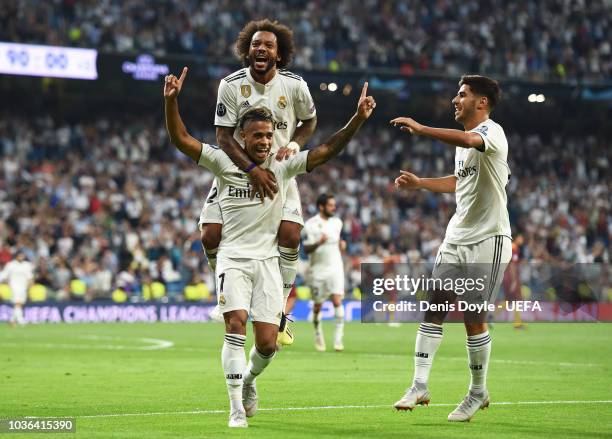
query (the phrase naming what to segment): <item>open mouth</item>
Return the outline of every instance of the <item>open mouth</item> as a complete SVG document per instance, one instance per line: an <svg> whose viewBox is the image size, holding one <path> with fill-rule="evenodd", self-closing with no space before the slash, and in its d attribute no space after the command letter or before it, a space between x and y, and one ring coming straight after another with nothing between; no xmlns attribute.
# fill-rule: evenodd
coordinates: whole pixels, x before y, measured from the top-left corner
<svg viewBox="0 0 612 439"><path fill-rule="evenodd" d="M268 63L268 58L264 56L258 56L256 57L255 58L255 67L259 69L262 69L266 67Z"/></svg>
<svg viewBox="0 0 612 439"><path fill-rule="evenodd" d="M265 147L258 147L256 148L255 149L255 153L258 158L263 160L264 159L266 158L269 153L270 149L271 148Z"/></svg>

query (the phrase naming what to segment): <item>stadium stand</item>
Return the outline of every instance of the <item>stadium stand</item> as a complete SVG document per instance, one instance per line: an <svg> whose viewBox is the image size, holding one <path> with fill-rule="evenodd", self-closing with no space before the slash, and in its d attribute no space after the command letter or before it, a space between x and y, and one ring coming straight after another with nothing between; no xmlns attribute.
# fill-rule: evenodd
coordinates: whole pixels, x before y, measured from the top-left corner
<svg viewBox="0 0 612 439"><path fill-rule="evenodd" d="M26 118L6 117L0 121L1 186L0 191L0 229L4 244L0 258L4 262L10 259L10 248L21 248L37 266L37 283L48 288L50 297L77 299L115 296L122 301L131 296L153 299L186 294L191 300L214 297L190 288L196 278L214 292L214 283L205 264L196 224L202 202L211 183L211 174L180 157L168 143L163 125L134 117L130 122L101 118L88 123L68 124L43 116ZM358 277L359 261L382 261L395 255L413 261L433 261L449 217L455 209L453 196L432 194L422 191L401 194L391 187L400 167L424 176L445 175L452 171L454 149L419 138L414 138L373 123L364 129L339 160L334 160L325 172L315 172L299 179L305 216L312 216L315 197L323 190L337 195L338 213L345 221L344 235L349 244L346 264L350 290ZM511 220L516 232L525 235L522 258L533 261L609 262L612 231L612 207L609 174L611 151L605 139L595 136L571 137L509 134L511 178L508 189ZM315 145L328 130L323 124L311 143ZM213 140L212 131L201 135Z"/></svg>
<svg viewBox="0 0 612 439"><path fill-rule="evenodd" d="M191 54L214 59L230 58L236 30L249 20L274 17L293 28L299 50L294 64L297 68L342 70L380 67L401 69L406 74L414 72L434 72L457 75L467 71L506 77L540 80L610 80L612 72L612 28L609 2L602 0L589 1L531 0L512 2L500 0L389 1L382 3L375 1L343 0L332 4L322 1L301 2L293 0L277 1L268 0L254 1L203 0L184 2L153 2L142 0L118 1L90 1L60 0L50 1L20 0L3 5L0 11L0 40L18 42L95 48L113 52L148 52L156 55L173 54Z"/></svg>

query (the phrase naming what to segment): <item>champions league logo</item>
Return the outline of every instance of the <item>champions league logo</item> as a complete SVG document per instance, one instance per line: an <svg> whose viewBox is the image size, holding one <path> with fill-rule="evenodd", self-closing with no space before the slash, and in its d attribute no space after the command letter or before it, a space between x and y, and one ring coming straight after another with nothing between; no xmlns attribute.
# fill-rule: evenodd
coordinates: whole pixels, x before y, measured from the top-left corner
<svg viewBox="0 0 612 439"><path fill-rule="evenodd" d="M159 76L167 75L169 72L169 67L165 64L155 64L155 60L153 56L144 54L137 57L135 62L126 61L122 65L122 71L127 74L132 74L132 77L137 80L145 80L154 81L158 80Z"/></svg>
<svg viewBox="0 0 612 439"><path fill-rule="evenodd" d="M227 111L225 106L223 103L219 103L217 106L216 113L219 117L223 117L226 113Z"/></svg>

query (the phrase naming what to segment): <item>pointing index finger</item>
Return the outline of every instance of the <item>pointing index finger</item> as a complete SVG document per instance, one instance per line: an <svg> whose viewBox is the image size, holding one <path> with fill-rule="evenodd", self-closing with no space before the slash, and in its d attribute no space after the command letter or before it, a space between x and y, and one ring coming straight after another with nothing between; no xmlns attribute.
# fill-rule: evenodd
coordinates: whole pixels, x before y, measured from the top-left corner
<svg viewBox="0 0 612 439"><path fill-rule="evenodd" d="M366 81L364 84L362 89L360 98L362 98L362 99L366 97L367 93L368 86L368 82Z"/></svg>
<svg viewBox="0 0 612 439"><path fill-rule="evenodd" d="M188 71L188 68L186 67L184 67L181 73L179 80L180 83L182 84L185 78Z"/></svg>

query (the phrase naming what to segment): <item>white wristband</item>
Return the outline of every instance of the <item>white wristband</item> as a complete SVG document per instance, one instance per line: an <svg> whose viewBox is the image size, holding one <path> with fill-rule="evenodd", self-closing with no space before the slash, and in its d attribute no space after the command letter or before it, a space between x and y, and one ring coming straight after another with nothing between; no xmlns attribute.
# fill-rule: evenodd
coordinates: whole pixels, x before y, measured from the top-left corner
<svg viewBox="0 0 612 439"><path fill-rule="evenodd" d="M290 143L286 145L286 147L296 152L296 153L300 152L300 146L297 142L293 141L290 142Z"/></svg>

